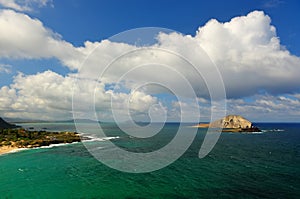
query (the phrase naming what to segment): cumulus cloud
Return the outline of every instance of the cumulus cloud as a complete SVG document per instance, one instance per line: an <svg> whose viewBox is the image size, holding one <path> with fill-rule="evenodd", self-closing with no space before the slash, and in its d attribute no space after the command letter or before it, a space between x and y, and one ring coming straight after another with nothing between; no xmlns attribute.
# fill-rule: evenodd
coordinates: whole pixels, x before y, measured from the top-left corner
<svg viewBox="0 0 300 199"><path fill-rule="evenodd" d="M205 89L205 83L211 83L203 80L187 62L185 63L180 57L181 56L189 61L207 80L216 79L216 74L212 73L212 65L205 56L205 52L215 64L221 73L225 85L227 97L232 98L238 98L252 95L262 91L277 95L283 93L291 93L299 90L300 81L299 77L300 73L300 58L291 54L281 43L276 33L276 29L271 23L271 19L261 11L254 11L245 16L236 17L225 23L221 23L214 19L210 20L205 26L199 28L195 36L172 33L166 34L162 33L157 36L157 43L148 49L144 47L137 47L121 43L115 43L107 40L99 43L90 43L85 46L97 46L88 60L87 68L81 71L91 77L96 75L95 71L103 71L104 67L120 54L135 50L137 51L122 59L120 57L106 73L108 81L114 82L120 76L134 67L149 63L162 63L171 66L187 78L191 83L196 92L199 97L208 97L207 92L203 92ZM180 87L181 84L176 83L177 79L172 75L166 76L164 72L158 72L154 70L130 77L131 82L140 82L141 76L144 81L156 79L158 81L166 78L171 85ZM165 49L173 53L163 52L159 49ZM81 52L85 52L86 48L80 48ZM177 57L173 55L178 53L179 57Z"/></svg>
<svg viewBox="0 0 300 199"><path fill-rule="evenodd" d="M157 98L151 96L140 91L134 92L128 94L124 93L115 93L110 90L105 90L104 84L88 79L77 80L70 76L63 76L51 71L45 71L45 72L32 75L25 75L20 73L14 78L14 82L9 86L5 86L0 89L0 109L6 117L18 117L48 119L61 119L72 118L72 100L73 92L77 93L76 98L77 105L82 104L83 110L78 105L76 109L80 111L82 118L90 118L94 113L94 107L97 112L99 119L103 120L112 119L113 117L110 111L110 104L111 98L114 98L118 110L123 110L129 102L131 112L134 115L138 115L143 118L148 117L145 113L153 104L157 104ZM127 115L127 110L118 113ZM77 84L74 84L74 81L81 81ZM94 92L95 94L95 105L94 102Z"/></svg>
<svg viewBox="0 0 300 199"><path fill-rule="evenodd" d="M53 57L59 59L63 64L67 65L71 68L78 65L76 58L81 57L81 53L69 43L61 39L61 36L47 28L37 19L30 18L28 15L16 12L12 10L0 10L0 57L4 58L19 59L28 59L51 58Z"/></svg>
<svg viewBox="0 0 300 199"><path fill-rule="evenodd" d="M199 103L209 104L208 83L214 91L220 88L217 83L216 75L212 70L215 64L223 79L229 101L229 110L236 113L245 112L253 110L260 112L270 113L274 110L283 111L289 102L298 109L299 96L295 94L292 98L283 98L286 93L299 93L300 77L300 58L293 55L282 45L270 18L261 11L254 11L245 16L235 17L228 22L222 23L212 19L198 29L194 36L175 33L161 33L157 35L157 43L150 46L139 47L134 45L106 40L95 42L86 41L82 47L74 47L71 43L64 41L60 35L45 27L39 20L11 10L0 10L0 58L15 59L25 59L56 58L63 64L71 69L75 73L63 76L50 71L31 75L20 74L15 77L12 85L2 87L0 92L1 110L9 114L22 111L37 116L47 112L64 117L71 115L72 88L79 93L79 104L89 103L91 93L95 92L96 84L97 98L96 109L101 112L100 117L109 117L110 101L111 97L115 99L116 105L120 110L126 106L127 99L131 97L131 109L134 114L146 117L148 109L155 104L160 104L160 99L153 95L167 91L156 86L149 86L132 93L138 87L148 82L159 82L183 96L189 96L187 82L195 92ZM177 119L179 102L168 102L172 105L161 104L161 106L174 113L172 117ZM258 96L252 103L242 100L244 97L255 96L262 91L270 94ZM79 75L79 87L73 87L75 75ZM120 88L114 91L109 86ZM204 110L208 112L208 106L204 105ZM82 116L86 107L82 107ZM88 107L91 111L94 107ZM294 111L294 115L300 114ZM187 105L181 102L182 106ZM105 68L110 64L109 68Z"/></svg>
<svg viewBox="0 0 300 199"><path fill-rule="evenodd" d="M283 95L279 95L275 96L267 94L266 95L260 94L255 95L251 97L251 100L239 99L229 99L227 104L228 106L228 114L241 114L253 121L257 121L262 122L262 121L269 122L271 121L286 122L292 121L297 122L299 121L300 111L300 98L297 98L300 94L296 92L296 94Z"/></svg>
<svg viewBox="0 0 300 199"><path fill-rule="evenodd" d="M6 8L10 8L19 11L34 11L32 10L36 7L44 7L48 5L49 5L53 6L52 1L53 0L0 0L0 5Z"/></svg>
<svg viewBox="0 0 300 199"><path fill-rule="evenodd" d="M106 74L106 82L113 83L118 77L134 67L149 63L160 63L167 64L181 73L191 82L199 97L208 97L207 92L200 92L206 89L204 80L199 77L188 63L183 63L182 59L174 54L184 57L198 69L206 79L215 79L214 74L211 73L212 64L207 62L205 51L221 72L225 85L228 98L235 98L252 95L262 90L274 94L292 92L299 87L300 59L292 54L281 45L275 27L271 25L271 19L261 11L253 11L246 16L236 17L225 23L221 23L213 19L203 26L199 28L195 36L183 35L177 33L159 34L157 38L157 43L149 47L138 47L129 44L112 42L106 39L100 42L85 42L84 46L76 48L71 44L61 39L60 35L44 27L40 21L10 10L1 10L0 15L0 31L4 34L0 34L0 57L17 58L26 58L30 59L55 57L72 70L77 69L86 76L92 78L98 78L96 71L103 71L106 66L120 56L131 51L138 51L118 61ZM176 79L153 70L146 75L159 80L167 78L172 84L176 86ZM131 82L138 82L140 75L130 78ZM84 60L86 68L80 68ZM165 49L173 53L160 50ZM85 59L88 54L89 58Z"/></svg>
<svg viewBox="0 0 300 199"><path fill-rule="evenodd" d="M203 27L199 28L196 38L220 69L224 80L228 96L231 97L238 97L256 94L260 89L274 94L278 94L288 92L292 92L298 89L300 84L298 76L300 72L300 58L293 55L281 45L276 33L275 27L271 25L271 18L260 11L254 11L245 16L233 18L230 22L224 23L220 23L215 20L211 20Z"/></svg>
<svg viewBox="0 0 300 199"><path fill-rule="evenodd" d="M66 85L71 83L71 80L49 71L45 72L26 76L20 73L14 79L14 83L8 87L9 86L5 86L1 88L0 93L1 109L5 111L5 116L17 117L34 118L42 118L46 119L58 117L63 117L69 114L70 104L70 93L69 89L62 91L62 86L65 90Z"/></svg>

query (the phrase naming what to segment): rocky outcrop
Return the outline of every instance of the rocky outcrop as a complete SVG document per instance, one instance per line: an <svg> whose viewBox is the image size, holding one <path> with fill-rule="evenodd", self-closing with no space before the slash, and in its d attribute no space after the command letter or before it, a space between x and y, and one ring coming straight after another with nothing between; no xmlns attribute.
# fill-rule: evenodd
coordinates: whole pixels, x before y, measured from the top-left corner
<svg viewBox="0 0 300 199"><path fill-rule="evenodd" d="M261 131L258 127L254 127L250 121L246 119L239 115L228 115L228 116L210 123L204 123L193 126L193 127L202 128L210 128L208 127L215 128L222 128L222 132L261 132Z"/></svg>
<svg viewBox="0 0 300 199"><path fill-rule="evenodd" d="M243 129L252 128L252 123L246 119L241 116L237 115L229 115L221 119L215 121L211 123L210 122L210 127L217 128L234 128L232 129L241 128Z"/></svg>

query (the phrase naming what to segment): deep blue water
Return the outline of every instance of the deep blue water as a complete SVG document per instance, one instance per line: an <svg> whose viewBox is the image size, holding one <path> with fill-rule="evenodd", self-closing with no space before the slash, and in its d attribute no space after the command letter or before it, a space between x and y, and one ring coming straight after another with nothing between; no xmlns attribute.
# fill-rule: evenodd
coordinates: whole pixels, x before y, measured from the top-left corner
<svg viewBox="0 0 300 199"><path fill-rule="evenodd" d="M82 144L78 143L50 148L28 150L0 156L0 198L300 198L300 124L275 123L271 124L255 124L265 132L258 134L223 133L212 151L203 159L198 159L198 153L205 134L205 129L199 129L196 138L185 154L172 164L160 170L149 173L139 174L125 173L109 168L92 157ZM179 124L167 124L160 134L149 139L133 139L123 133L113 124L104 124L108 136L121 136L113 141L118 146L137 152L144 152L158 149L170 142L177 130ZM36 128L41 128L45 127L49 130L74 130L74 126L67 123L45 124L26 124L27 127L32 126ZM103 146L109 141L103 141Z"/></svg>

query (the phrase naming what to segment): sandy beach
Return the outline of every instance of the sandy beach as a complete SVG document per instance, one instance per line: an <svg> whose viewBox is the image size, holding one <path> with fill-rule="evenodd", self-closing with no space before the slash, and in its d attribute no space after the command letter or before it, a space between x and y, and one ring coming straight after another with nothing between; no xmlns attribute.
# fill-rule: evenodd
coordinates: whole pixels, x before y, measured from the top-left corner
<svg viewBox="0 0 300 199"><path fill-rule="evenodd" d="M3 146L1 147L0 148L0 155L1 155L5 154L10 153L18 149L21 149L17 147L7 146Z"/></svg>
<svg viewBox="0 0 300 199"><path fill-rule="evenodd" d="M208 128L210 124L208 123L200 123L202 124L198 124L191 127L198 128Z"/></svg>

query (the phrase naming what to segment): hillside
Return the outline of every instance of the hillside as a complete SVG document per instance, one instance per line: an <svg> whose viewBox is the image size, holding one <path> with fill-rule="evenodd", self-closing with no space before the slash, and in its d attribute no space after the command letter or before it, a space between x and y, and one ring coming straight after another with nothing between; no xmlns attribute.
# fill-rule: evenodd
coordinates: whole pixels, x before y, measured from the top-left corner
<svg viewBox="0 0 300 199"><path fill-rule="evenodd" d="M4 120L0 117L0 129L8 129L15 128L19 127L19 126L12 124L9 123Z"/></svg>

